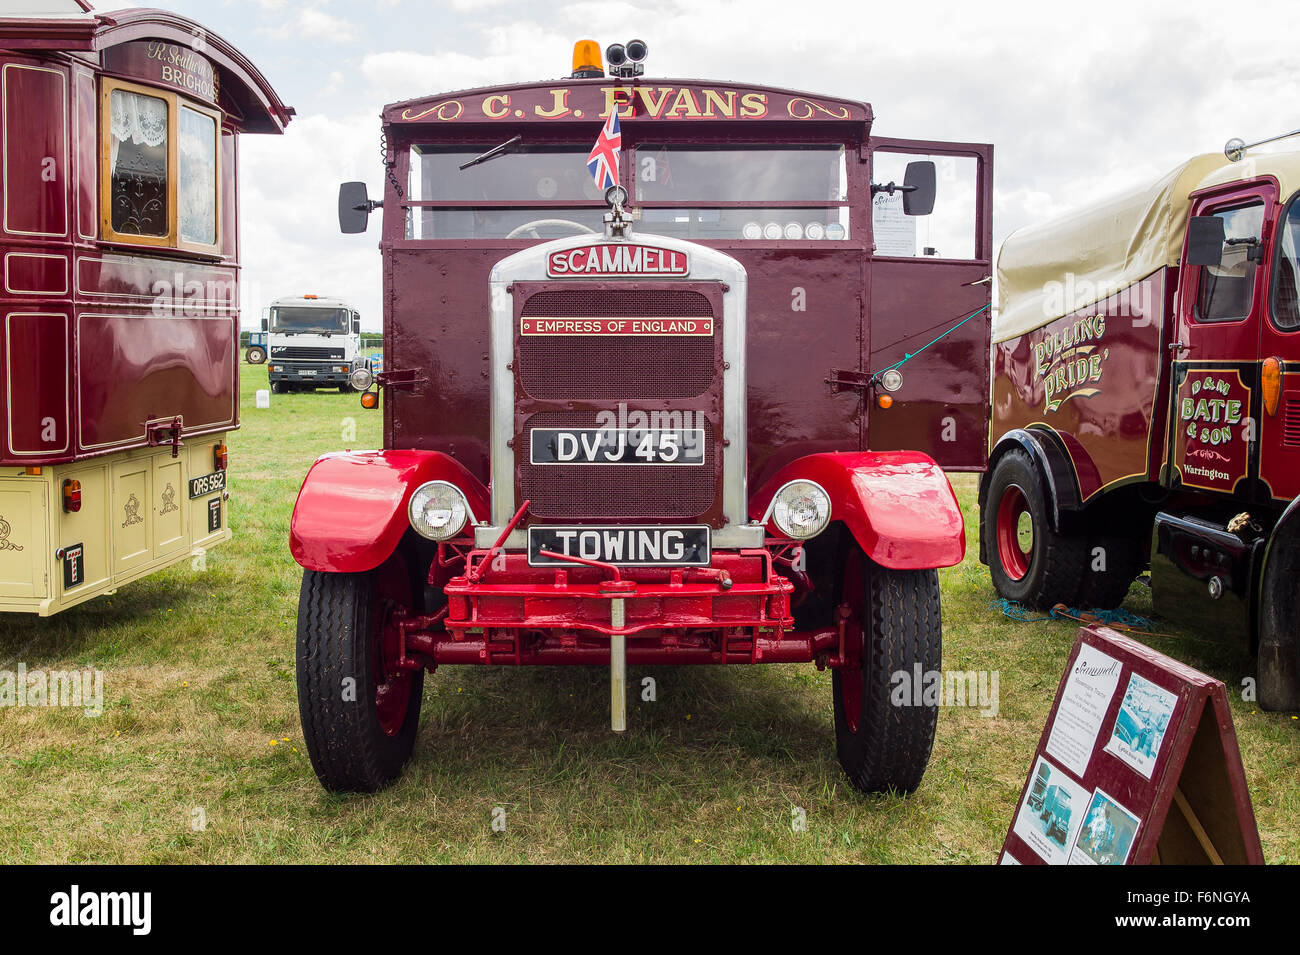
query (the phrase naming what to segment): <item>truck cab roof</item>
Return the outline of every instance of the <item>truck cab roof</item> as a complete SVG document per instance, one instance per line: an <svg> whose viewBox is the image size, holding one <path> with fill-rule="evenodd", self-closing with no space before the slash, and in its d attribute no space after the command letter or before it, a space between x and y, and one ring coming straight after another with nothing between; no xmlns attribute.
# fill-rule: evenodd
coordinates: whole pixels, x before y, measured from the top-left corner
<svg viewBox="0 0 1300 955"><path fill-rule="evenodd" d="M1270 177L1278 181L1281 196L1288 197L1300 188L1300 151L1248 154L1244 161L1231 162L1221 153L1199 155L1179 165L1160 179L1123 192L1066 215L1017 230L1004 241L998 258L999 312L993 326L994 343L1015 338L1081 307L1085 307L1128 287L1164 267L1176 266L1180 261L1193 194L1201 190L1238 181ZM1091 283L1095 297L1052 295L1068 273L1078 293Z"/></svg>

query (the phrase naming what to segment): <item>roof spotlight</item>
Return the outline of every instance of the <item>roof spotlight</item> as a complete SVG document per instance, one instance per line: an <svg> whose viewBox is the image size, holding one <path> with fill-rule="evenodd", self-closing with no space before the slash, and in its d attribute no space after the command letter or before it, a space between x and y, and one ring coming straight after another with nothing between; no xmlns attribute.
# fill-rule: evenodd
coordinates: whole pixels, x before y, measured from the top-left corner
<svg viewBox="0 0 1300 955"><path fill-rule="evenodd" d="M643 62L648 52L647 44L640 40L632 40L625 44L611 44L606 51L606 60L609 66L610 75L627 78L643 75L644 70Z"/></svg>

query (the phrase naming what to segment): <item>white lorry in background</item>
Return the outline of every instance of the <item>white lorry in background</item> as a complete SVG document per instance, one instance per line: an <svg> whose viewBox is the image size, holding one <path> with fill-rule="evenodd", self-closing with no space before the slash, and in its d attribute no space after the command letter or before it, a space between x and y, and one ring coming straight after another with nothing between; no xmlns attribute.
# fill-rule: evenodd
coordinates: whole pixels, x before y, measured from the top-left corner
<svg viewBox="0 0 1300 955"><path fill-rule="evenodd" d="M370 370L370 363L361 350L360 315L350 304L341 299L310 294L275 299L267 309L263 321L263 330L268 333L268 374L272 392L279 393L335 386L342 392L351 391L350 376L356 370Z"/></svg>

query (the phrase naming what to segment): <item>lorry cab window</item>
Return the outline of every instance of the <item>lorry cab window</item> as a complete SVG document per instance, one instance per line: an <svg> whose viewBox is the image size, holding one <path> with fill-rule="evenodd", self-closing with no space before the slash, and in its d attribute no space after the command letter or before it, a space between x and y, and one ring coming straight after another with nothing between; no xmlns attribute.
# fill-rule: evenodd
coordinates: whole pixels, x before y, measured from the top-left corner
<svg viewBox="0 0 1300 955"><path fill-rule="evenodd" d="M1220 265L1202 267L1195 311L1196 319L1201 322L1216 322L1241 320L1250 314L1257 267L1252 258L1253 245L1239 240L1252 239L1258 240L1261 235L1264 210L1263 202L1257 202L1212 212L1214 216L1223 220L1225 232L1225 247Z"/></svg>
<svg viewBox="0 0 1300 955"><path fill-rule="evenodd" d="M349 329L349 312L344 309L326 309L315 307L278 307L271 310L271 332L290 334L328 334L347 333Z"/></svg>
<svg viewBox="0 0 1300 955"><path fill-rule="evenodd" d="M1275 324L1281 329L1292 330L1300 329L1300 200L1299 195L1292 199L1279 230L1279 252L1276 278L1273 291L1273 316Z"/></svg>
<svg viewBox="0 0 1300 955"><path fill-rule="evenodd" d="M844 144L712 146L676 145L651 142L637 145L633 159L634 179L633 205L639 206L647 232L697 240L848 240L847 174Z"/></svg>
<svg viewBox="0 0 1300 955"><path fill-rule="evenodd" d="M721 202L760 205L771 202L838 202L847 199L845 152L843 144L731 147L679 146L646 143L637 146L635 157L636 178L635 199L641 202L663 201L700 203Z"/></svg>
<svg viewBox="0 0 1300 955"><path fill-rule="evenodd" d="M933 212L926 216L908 216L903 213L903 193L878 192L872 198L873 239L877 255L910 258L921 257L970 260L977 259L979 166L975 156L931 155L877 150L872 155L871 181L875 183L904 183L908 164L920 160L931 160L936 166L936 197Z"/></svg>
<svg viewBox="0 0 1300 955"><path fill-rule="evenodd" d="M485 161L459 168L503 143L486 143L452 146L415 145L410 151L409 205L406 234L409 239L521 239L552 238L603 229L603 192L595 185L585 166L591 145L515 145Z"/></svg>

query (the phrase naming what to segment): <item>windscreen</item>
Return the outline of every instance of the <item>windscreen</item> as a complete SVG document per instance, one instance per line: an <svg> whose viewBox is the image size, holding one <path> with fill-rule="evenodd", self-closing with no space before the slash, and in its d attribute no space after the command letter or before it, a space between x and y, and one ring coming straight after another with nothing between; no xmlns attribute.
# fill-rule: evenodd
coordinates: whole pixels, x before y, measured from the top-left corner
<svg viewBox="0 0 1300 955"><path fill-rule="evenodd" d="M280 333L295 334L307 333L314 334L327 334L347 333L349 329L348 322L349 311L345 309L298 306L286 306L271 309L271 331Z"/></svg>

